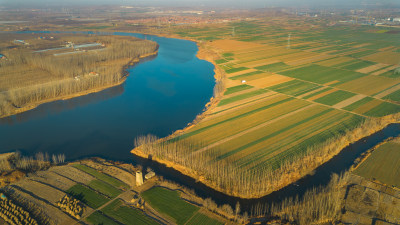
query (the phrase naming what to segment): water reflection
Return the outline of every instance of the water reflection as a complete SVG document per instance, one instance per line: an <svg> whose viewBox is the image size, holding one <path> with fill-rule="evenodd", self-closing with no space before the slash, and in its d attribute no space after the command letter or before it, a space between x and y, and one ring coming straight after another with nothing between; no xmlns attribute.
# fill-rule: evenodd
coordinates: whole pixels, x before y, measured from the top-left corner
<svg viewBox="0 0 400 225"><path fill-rule="evenodd" d="M42 104L33 110L26 111L12 116L0 119L0 125L3 124L11 125L28 121L34 119L42 118L48 115L53 114L57 114L77 107L81 107L89 104L98 102L106 100L121 95L124 91L124 85L122 84L101 91L78 97L66 100L61 100L48 103Z"/></svg>

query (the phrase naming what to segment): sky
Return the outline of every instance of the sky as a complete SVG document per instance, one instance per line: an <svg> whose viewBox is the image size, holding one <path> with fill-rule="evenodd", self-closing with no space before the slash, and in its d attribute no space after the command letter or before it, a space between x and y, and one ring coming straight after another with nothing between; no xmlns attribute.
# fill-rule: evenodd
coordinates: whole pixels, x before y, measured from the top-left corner
<svg viewBox="0 0 400 225"><path fill-rule="evenodd" d="M385 5L400 6L400 0L67 0L69 1L61 0L0 0L0 5L31 6L51 6L86 5L103 5L107 4L120 5L147 6L211 6L226 7L249 8L255 8L289 6L310 6L333 7L364 7L367 5L371 6L376 4Z"/></svg>

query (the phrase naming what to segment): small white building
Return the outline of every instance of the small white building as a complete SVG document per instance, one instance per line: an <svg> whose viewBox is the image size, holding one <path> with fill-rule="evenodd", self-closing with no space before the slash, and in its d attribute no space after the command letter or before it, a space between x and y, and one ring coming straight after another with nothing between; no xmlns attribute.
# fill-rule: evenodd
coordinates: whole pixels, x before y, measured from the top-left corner
<svg viewBox="0 0 400 225"><path fill-rule="evenodd" d="M141 171L137 171L136 174L136 186L140 186L143 185L143 175Z"/></svg>
<svg viewBox="0 0 400 225"><path fill-rule="evenodd" d="M246 80L242 80L241 82L242 84L246 83Z"/></svg>

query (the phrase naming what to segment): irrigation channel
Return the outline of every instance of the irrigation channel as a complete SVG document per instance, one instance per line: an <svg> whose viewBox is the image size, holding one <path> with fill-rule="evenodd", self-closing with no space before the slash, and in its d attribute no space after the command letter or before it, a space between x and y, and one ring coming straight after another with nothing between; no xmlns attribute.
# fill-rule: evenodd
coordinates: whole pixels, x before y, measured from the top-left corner
<svg viewBox="0 0 400 225"><path fill-rule="evenodd" d="M372 147L390 137L400 136L400 124L390 124L382 130L360 140L343 149L339 154L315 170L313 174L307 176L295 183L261 198L253 199L243 199L226 195L208 187L192 178L182 174L180 172L151 160L131 155L130 151L133 147L133 141L136 136L150 133L161 137L165 137L176 130L184 127L200 113L212 95L214 83L212 64L196 57L197 47L195 43L189 41L148 35L127 33L112 33L116 35L132 36L156 41L159 45L159 52L157 56L145 59L138 64L128 69L130 74L124 84L99 92L63 101L57 101L44 104L30 111L6 118L0 119L0 153L16 150L29 155L38 152L47 152L51 154L65 153L69 161L85 157L98 156L108 159L123 161L150 167L158 174L170 180L194 190L197 195L204 198L211 197L218 205L229 204L233 207L239 201L242 211L248 211L259 204L278 202L288 197L302 196L306 191L319 186L327 185L333 172L339 174L349 169L356 158Z"/></svg>

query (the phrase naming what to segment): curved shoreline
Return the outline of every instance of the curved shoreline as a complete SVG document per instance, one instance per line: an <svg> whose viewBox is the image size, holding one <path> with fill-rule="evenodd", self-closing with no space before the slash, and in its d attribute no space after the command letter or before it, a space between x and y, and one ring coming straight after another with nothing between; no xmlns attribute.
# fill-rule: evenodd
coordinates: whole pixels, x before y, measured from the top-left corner
<svg viewBox="0 0 400 225"><path fill-rule="evenodd" d="M121 67L122 75L120 81L114 84L104 86L75 93L67 95L61 96L59 96L55 98L51 98L43 100L37 102L29 103L28 105L18 108L12 112L12 113L0 116L0 119L15 115L34 109L43 104L61 100L66 100L98 92L105 90L112 87L118 86L124 83L129 75L129 74L126 70L131 66L135 65L135 64L140 62L140 60L149 57L153 56L158 54L158 49L157 47L156 51L148 54L142 55L137 58L132 59L125 65Z"/></svg>
<svg viewBox="0 0 400 225"><path fill-rule="evenodd" d="M342 136L337 138L337 141L341 143L341 145L337 145L335 149L329 153L329 155L315 165L305 171L301 174L287 174L290 179L277 188L266 193L261 193L249 196L238 193L230 193L226 190L218 187L212 181L208 180L202 175L201 171L194 171L194 170L170 161L151 156L142 152L139 147L134 148L131 153L143 158L148 158L159 163L172 168L183 174L192 178L212 189L232 197L236 197L244 199L252 199L265 197L272 193L280 190L304 178L310 174L316 169L324 164L343 151L347 147L382 130L390 124L398 122L400 117L400 114L396 114L376 119L370 119L369 123L376 125L372 127L368 124L364 124L360 127L354 128ZM214 65L215 77L216 81L223 81L224 73L217 65L213 59L218 54L208 49L204 46L200 45L198 41L190 39L186 39L179 37L179 39L187 40L195 42L199 49L196 55L199 59L206 60ZM206 117L208 112L219 103L221 98L216 98L212 97L209 102L205 105L205 109L198 115L194 121L188 124L185 128L176 131L172 134L160 140L164 140L172 138L186 131L194 126L199 122ZM164 37L175 38L175 35L163 35Z"/></svg>

